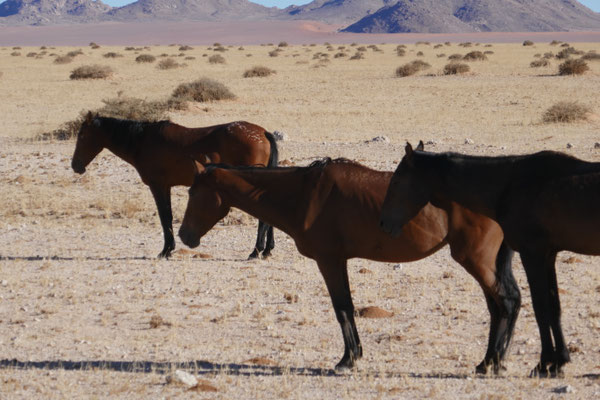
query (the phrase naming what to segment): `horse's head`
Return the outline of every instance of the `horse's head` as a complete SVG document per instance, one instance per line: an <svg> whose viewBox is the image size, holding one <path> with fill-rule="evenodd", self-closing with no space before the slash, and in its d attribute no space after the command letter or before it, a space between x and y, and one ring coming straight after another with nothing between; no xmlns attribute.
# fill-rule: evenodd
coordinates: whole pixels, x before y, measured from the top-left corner
<svg viewBox="0 0 600 400"><path fill-rule="evenodd" d="M226 216L230 210L230 206L224 202L222 197L218 192L219 169L210 167L205 169L202 164L195 162L197 170L193 184L190 188L188 202L182 224L179 231L179 236L184 244L192 248L196 247L200 244L200 239L220 220Z"/></svg>
<svg viewBox="0 0 600 400"><path fill-rule="evenodd" d="M380 223L380 227L386 232L394 236L400 235L403 226L416 216L421 209L430 201L431 196L431 192L416 159L415 151L422 151L424 146L421 141L414 151L412 147L408 142L405 148L406 153L392 176L382 208Z"/></svg>
<svg viewBox="0 0 600 400"><path fill-rule="evenodd" d="M91 112L88 112L82 124L77 136L77 140L75 150L72 159L72 168L77 174L82 174L86 171L86 167L100 152L105 147L104 136L99 132L100 130L99 122Z"/></svg>

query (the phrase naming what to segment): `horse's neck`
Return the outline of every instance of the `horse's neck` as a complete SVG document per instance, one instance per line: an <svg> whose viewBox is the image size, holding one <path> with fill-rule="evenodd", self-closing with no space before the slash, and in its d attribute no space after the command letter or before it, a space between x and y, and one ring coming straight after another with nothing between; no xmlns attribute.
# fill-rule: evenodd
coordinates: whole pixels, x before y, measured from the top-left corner
<svg viewBox="0 0 600 400"><path fill-rule="evenodd" d="M269 176L264 175L263 171L251 172L242 171L236 178L235 182L224 187L227 198L231 206L238 208L271 225L289 234L297 230L301 219L305 211L303 207L303 200L306 196L303 192L303 182L287 172L266 172Z"/></svg>
<svg viewBox="0 0 600 400"><path fill-rule="evenodd" d="M130 164L135 166L135 156L138 149L140 145L133 142L139 141L141 137L130 137L124 138L120 140L115 140L115 135L121 134L125 135L127 133L123 132L114 133L109 130L104 130L103 133L106 137L105 144L105 148L107 149L117 156Z"/></svg>
<svg viewBox="0 0 600 400"><path fill-rule="evenodd" d="M448 160L449 164L432 172L437 178L435 191L443 198L456 202L473 211L491 218L496 218L497 207L501 196L510 182L512 166L508 161L504 162L493 160L466 159Z"/></svg>

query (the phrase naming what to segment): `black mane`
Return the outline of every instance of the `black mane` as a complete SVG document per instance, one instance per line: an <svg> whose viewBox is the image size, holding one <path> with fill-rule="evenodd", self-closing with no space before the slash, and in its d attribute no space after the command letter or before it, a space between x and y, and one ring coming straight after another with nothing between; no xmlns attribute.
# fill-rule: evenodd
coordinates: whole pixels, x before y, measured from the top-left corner
<svg viewBox="0 0 600 400"><path fill-rule="evenodd" d="M266 168L269 170L289 170L293 169L298 170L305 170L322 169L331 164L351 164L358 165L356 162L345 158L339 158L333 159L329 157L324 157L316 160L307 166L279 166ZM216 163L205 164L206 171L216 168L239 170L252 170L256 169L265 170L265 167L256 165L252 166L233 166L229 164Z"/></svg>
<svg viewBox="0 0 600 400"><path fill-rule="evenodd" d="M92 124L106 131L110 134L112 142L129 147L138 142L145 135L154 133L157 134L161 131L164 125L170 123L170 121L166 120L155 122L141 121L98 116L93 119Z"/></svg>

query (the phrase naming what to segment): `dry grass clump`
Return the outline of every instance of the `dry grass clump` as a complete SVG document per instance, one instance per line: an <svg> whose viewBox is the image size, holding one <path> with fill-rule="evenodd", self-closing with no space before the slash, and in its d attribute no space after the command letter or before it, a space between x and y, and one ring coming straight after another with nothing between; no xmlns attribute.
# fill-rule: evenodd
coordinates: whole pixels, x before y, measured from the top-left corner
<svg viewBox="0 0 600 400"><path fill-rule="evenodd" d="M447 75L453 75L466 73L470 71L470 66L466 64L462 63L453 62L448 64L444 67L444 74Z"/></svg>
<svg viewBox="0 0 600 400"><path fill-rule="evenodd" d="M63 56L58 56L54 59L53 63L56 64L67 64L72 62L73 60L73 58L69 56L65 55L61 55Z"/></svg>
<svg viewBox="0 0 600 400"><path fill-rule="evenodd" d="M188 101L204 102L211 101L226 100L235 99L236 97L226 86L219 82L208 78L202 78L193 82L192 82L179 85L172 94L172 98Z"/></svg>
<svg viewBox="0 0 600 400"><path fill-rule="evenodd" d="M178 50L181 51L186 51L193 50L193 47L186 45L182 45L184 46L180 46Z"/></svg>
<svg viewBox="0 0 600 400"><path fill-rule="evenodd" d="M396 69L396 77L405 77L413 75L418 72L424 70L429 69L432 65L420 60L416 60L401 66Z"/></svg>
<svg viewBox="0 0 600 400"><path fill-rule="evenodd" d="M530 67L533 68L545 67L550 65L550 62L547 60L549 59L542 58L544 59L535 60L530 63Z"/></svg>
<svg viewBox="0 0 600 400"><path fill-rule="evenodd" d="M591 61L596 61L600 60L600 54L596 53L597 52L590 51L581 57L581 59Z"/></svg>
<svg viewBox="0 0 600 400"><path fill-rule="evenodd" d="M451 55L447 58L450 60L462 60L464 55L456 53Z"/></svg>
<svg viewBox="0 0 600 400"><path fill-rule="evenodd" d="M555 104L545 111L542 118L545 123L568 123L577 121L586 120L588 115L591 111L590 108L575 101L562 101Z"/></svg>
<svg viewBox="0 0 600 400"><path fill-rule="evenodd" d="M73 70L70 75L70 79L74 80L93 79L105 79L110 77L113 75L113 71L111 67L107 66L99 65L95 64L93 65L87 65L79 67Z"/></svg>
<svg viewBox="0 0 600 400"><path fill-rule="evenodd" d="M17 51L14 51L13 53L12 51L10 55L13 56L21 56L21 53Z"/></svg>
<svg viewBox="0 0 600 400"><path fill-rule="evenodd" d="M139 63L151 63L155 61L156 61L156 57L150 54L139 54L135 59L136 62Z"/></svg>
<svg viewBox="0 0 600 400"><path fill-rule="evenodd" d="M264 66L255 66L245 71L243 75L244 78L259 77L266 77L276 73L276 71Z"/></svg>
<svg viewBox="0 0 600 400"><path fill-rule="evenodd" d="M581 59L570 59L559 65L559 75L580 75L584 73L589 70L589 67L585 61Z"/></svg>
<svg viewBox="0 0 600 400"><path fill-rule="evenodd" d="M578 55L582 55L583 51L576 50L574 47L569 46L560 51L556 56L557 59L566 59L572 57L570 56Z"/></svg>
<svg viewBox="0 0 600 400"><path fill-rule="evenodd" d="M226 59L223 56L219 54L214 54L216 55L213 55L208 58L208 62L211 64L224 64L226 63Z"/></svg>
<svg viewBox="0 0 600 400"><path fill-rule="evenodd" d="M468 61L485 61L488 59L486 55L480 51L474 51L467 53L463 58L463 60Z"/></svg>
<svg viewBox="0 0 600 400"><path fill-rule="evenodd" d="M124 57L121 54L114 52L108 52L103 55L104 58L115 58Z"/></svg>
<svg viewBox="0 0 600 400"><path fill-rule="evenodd" d="M353 56L348 59L351 60L361 60L365 58L364 53L361 51L357 51Z"/></svg>
<svg viewBox="0 0 600 400"><path fill-rule="evenodd" d="M284 41L283 41L279 43L278 46L279 47L288 47L288 43Z"/></svg>
<svg viewBox="0 0 600 400"><path fill-rule="evenodd" d="M530 40L526 40L523 42L523 46L533 46L534 44L534 42Z"/></svg>
<svg viewBox="0 0 600 400"><path fill-rule="evenodd" d="M170 58L165 58L158 63L157 68L161 70L166 70L178 68L182 66L181 64L177 63L174 59Z"/></svg>
<svg viewBox="0 0 600 400"><path fill-rule="evenodd" d="M79 55L83 55L84 54L82 50L80 49L77 50L68 52L67 55L73 58Z"/></svg>

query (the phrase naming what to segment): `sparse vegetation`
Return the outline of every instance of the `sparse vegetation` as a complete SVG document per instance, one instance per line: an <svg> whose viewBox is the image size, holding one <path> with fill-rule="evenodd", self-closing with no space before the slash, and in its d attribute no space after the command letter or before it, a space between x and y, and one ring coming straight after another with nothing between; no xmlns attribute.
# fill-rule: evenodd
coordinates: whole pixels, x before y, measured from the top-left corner
<svg viewBox="0 0 600 400"><path fill-rule="evenodd" d="M193 82L179 85L172 94L172 98L188 101L203 102L235 99L236 97L226 86L219 82L208 78L202 78Z"/></svg>
<svg viewBox="0 0 600 400"><path fill-rule="evenodd" d="M584 53L581 51L579 51L574 48L569 46L560 51L556 56L557 59L567 59L575 55L581 55Z"/></svg>
<svg viewBox="0 0 600 400"><path fill-rule="evenodd" d="M360 51L357 51L353 56L348 59L351 60L361 60L365 58L364 53Z"/></svg>
<svg viewBox="0 0 600 400"><path fill-rule="evenodd" d="M589 61L600 61L600 54L595 52L589 52L587 53L581 57L581 59Z"/></svg>
<svg viewBox="0 0 600 400"><path fill-rule="evenodd" d="M53 63L58 64L67 64L72 62L73 60L73 58L69 56L65 55L60 55L62 56L58 56L54 59Z"/></svg>
<svg viewBox="0 0 600 400"><path fill-rule="evenodd" d="M181 64L177 63L174 59L170 58L165 58L158 63L157 68L162 70L166 70L178 68L182 66Z"/></svg>
<svg viewBox="0 0 600 400"><path fill-rule="evenodd" d="M216 55L213 55L208 58L208 62L211 64L224 64L226 63L226 59L223 56L219 54L214 54Z"/></svg>
<svg viewBox="0 0 600 400"><path fill-rule="evenodd" d="M526 40L523 42L523 46L533 46L534 44L534 42L530 40Z"/></svg>
<svg viewBox="0 0 600 400"><path fill-rule="evenodd" d="M545 111L543 115L543 121L546 123L568 123L587 119L587 114L591 111L590 108L577 102L571 101L562 101L555 104Z"/></svg>
<svg viewBox="0 0 600 400"><path fill-rule="evenodd" d="M83 55L84 54L82 50L80 49L77 50L68 52L67 55L68 56L74 58L79 55Z"/></svg>
<svg viewBox="0 0 600 400"><path fill-rule="evenodd" d="M584 73L589 70L589 66L584 60L580 59L569 59L559 65L559 75L580 75Z"/></svg>
<svg viewBox="0 0 600 400"><path fill-rule="evenodd" d="M447 64L444 68L444 74L447 75L451 75L462 74L466 73L470 71L470 67L468 64L454 62Z"/></svg>
<svg viewBox="0 0 600 400"><path fill-rule="evenodd" d="M288 47L288 43L284 41L283 41L279 43L278 46L279 47Z"/></svg>
<svg viewBox="0 0 600 400"><path fill-rule="evenodd" d="M122 55L118 53L114 52L108 52L103 55L104 58L117 58L122 57Z"/></svg>
<svg viewBox="0 0 600 400"><path fill-rule="evenodd" d="M100 79L105 79L111 77L114 73L111 67L107 66L99 65L95 64L93 65L85 65L77 68L72 71L70 75L70 80Z"/></svg>
<svg viewBox="0 0 600 400"><path fill-rule="evenodd" d="M532 61L530 64L531 69L532 68L536 68L545 67L550 65L550 63L548 60L548 59L543 58L541 59Z"/></svg>
<svg viewBox="0 0 600 400"><path fill-rule="evenodd" d="M423 70L429 69L432 65L420 60L416 60L411 62L397 68L396 71L396 77L405 77L413 75Z"/></svg>
<svg viewBox="0 0 600 400"><path fill-rule="evenodd" d="M181 51L186 51L193 50L193 47L186 45L182 45L184 46L180 46L178 50Z"/></svg>
<svg viewBox="0 0 600 400"><path fill-rule="evenodd" d="M139 63L151 63L156 61L156 57L154 55L148 54L139 54L135 59L136 62Z"/></svg>
<svg viewBox="0 0 600 400"><path fill-rule="evenodd" d="M463 58L463 60L468 61L485 61L488 59L487 56L480 51L474 51L467 53Z"/></svg>
<svg viewBox="0 0 600 400"><path fill-rule="evenodd" d="M267 67L261 66L255 66L245 71L243 75L244 78L259 77L266 77L276 73L277 72Z"/></svg>
<svg viewBox="0 0 600 400"><path fill-rule="evenodd" d="M451 55L447 58L450 60L462 60L464 55L456 53Z"/></svg>

